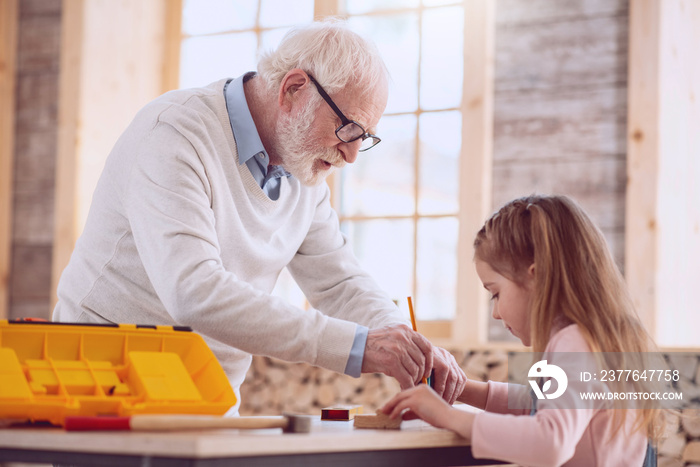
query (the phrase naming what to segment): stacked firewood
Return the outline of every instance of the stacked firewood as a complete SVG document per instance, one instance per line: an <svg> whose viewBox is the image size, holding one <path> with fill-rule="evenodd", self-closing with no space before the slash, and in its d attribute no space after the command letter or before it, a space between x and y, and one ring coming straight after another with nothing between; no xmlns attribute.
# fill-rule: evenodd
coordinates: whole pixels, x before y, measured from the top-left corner
<svg viewBox="0 0 700 467"><path fill-rule="evenodd" d="M372 412L401 390L398 383L392 378L379 374L364 374L359 378L354 378L304 364L288 363L266 357L254 357L253 363L241 388L242 405L240 411L244 415L276 414L288 411L298 413L313 414L320 413L322 408L338 404L362 405L365 413ZM488 380L507 381L507 353L490 351L456 351L454 356L469 378L482 381Z"/></svg>

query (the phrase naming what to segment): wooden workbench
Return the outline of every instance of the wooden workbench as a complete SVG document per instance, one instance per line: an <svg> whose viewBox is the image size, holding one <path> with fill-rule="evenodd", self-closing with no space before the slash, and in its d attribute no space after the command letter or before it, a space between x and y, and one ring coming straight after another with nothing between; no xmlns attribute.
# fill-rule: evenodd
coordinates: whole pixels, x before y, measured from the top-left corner
<svg viewBox="0 0 700 467"><path fill-rule="evenodd" d="M287 467L302 466L406 466L491 465L499 462L473 459L468 441L449 431L436 429L419 420L404 422L401 430L364 430L354 429L351 422L326 421L314 420L311 434L284 434L279 430L206 430L170 433L118 432L68 432L55 428L22 428L0 429L0 461L112 466L238 466L255 467L283 465Z"/></svg>

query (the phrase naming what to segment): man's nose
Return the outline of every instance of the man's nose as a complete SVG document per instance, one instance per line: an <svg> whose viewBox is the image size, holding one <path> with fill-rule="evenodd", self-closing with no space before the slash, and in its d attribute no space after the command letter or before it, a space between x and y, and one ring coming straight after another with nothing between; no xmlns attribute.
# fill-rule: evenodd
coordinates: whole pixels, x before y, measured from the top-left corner
<svg viewBox="0 0 700 467"><path fill-rule="evenodd" d="M341 152L346 163L351 164L355 162L358 156L362 141L363 140L359 139L353 142L345 143L341 143L340 148Z"/></svg>

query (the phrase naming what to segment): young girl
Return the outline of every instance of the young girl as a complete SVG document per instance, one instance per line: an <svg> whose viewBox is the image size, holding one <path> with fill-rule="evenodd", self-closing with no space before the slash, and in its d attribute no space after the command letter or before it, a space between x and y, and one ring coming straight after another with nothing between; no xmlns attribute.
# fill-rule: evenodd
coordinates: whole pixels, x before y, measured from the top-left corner
<svg viewBox="0 0 700 467"><path fill-rule="evenodd" d="M647 352L652 344L635 313L623 279L617 268L601 233L577 204L565 196L531 196L509 202L490 218L478 233L474 242L476 270L484 286L491 294L493 302L493 317L502 321L508 330L534 351L551 355L555 352ZM495 459L531 466L642 466L645 461L648 439L656 439L659 425L659 410L651 407L631 411L614 409L562 407L562 400L538 399L536 411L528 409L510 409L508 403L508 384L489 381L485 383L470 380L458 400L486 411L473 413L451 407L424 384L398 394L381 409L394 417L420 418L437 427L449 429L471 440L474 457Z"/></svg>

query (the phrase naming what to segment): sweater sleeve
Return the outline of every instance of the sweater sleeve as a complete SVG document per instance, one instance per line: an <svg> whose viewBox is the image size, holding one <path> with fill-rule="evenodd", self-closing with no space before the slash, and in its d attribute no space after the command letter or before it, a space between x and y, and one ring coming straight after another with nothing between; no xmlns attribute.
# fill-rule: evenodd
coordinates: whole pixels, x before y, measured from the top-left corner
<svg viewBox="0 0 700 467"><path fill-rule="evenodd" d="M312 306L321 310L329 316L353 321L371 328L375 328L390 324L410 324L407 317L403 317L396 306L370 275L361 268L346 237L340 231L337 215L330 205L330 191L325 184L315 211L315 216L306 238L288 267L291 273L305 294Z"/></svg>
<svg viewBox="0 0 700 467"><path fill-rule="evenodd" d="M210 205L211 190L205 168L199 161L190 139L184 137L170 126L162 123L151 131L149 138L138 146L143 153L132 167L123 201L140 259L158 297L171 317L179 324L191 326L196 331L251 354L266 355L289 361L301 361L343 373L355 335L356 323L329 317L315 310L302 310L279 298L263 292L237 277L222 264L221 249L215 227L216 220Z"/></svg>
<svg viewBox="0 0 700 467"><path fill-rule="evenodd" d="M593 415L593 409L539 409L535 416L508 415L485 412L476 415L473 426L472 447L475 458L492 458L529 466L558 466L563 464L575 454L576 446L583 435Z"/></svg>
<svg viewBox="0 0 700 467"><path fill-rule="evenodd" d="M476 415L473 423L472 448L475 457L497 459L528 466L560 466L573 457L578 445L596 412L594 408L576 403L574 395L582 388L571 382L566 392L558 399L544 399L538 401L538 410L534 416L529 416L529 410L508 410L508 384L489 382L489 392L485 411ZM554 352L563 352L559 355L568 355L572 352L589 352L589 347L575 326L570 326L553 336L544 355L555 356ZM514 405L523 408L522 403Z"/></svg>
<svg viewBox="0 0 700 467"><path fill-rule="evenodd" d="M518 415L529 415L531 410L520 407L527 407L531 404L531 400L528 388L520 385L498 382L488 381L488 392L485 411L494 413Z"/></svg>

